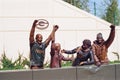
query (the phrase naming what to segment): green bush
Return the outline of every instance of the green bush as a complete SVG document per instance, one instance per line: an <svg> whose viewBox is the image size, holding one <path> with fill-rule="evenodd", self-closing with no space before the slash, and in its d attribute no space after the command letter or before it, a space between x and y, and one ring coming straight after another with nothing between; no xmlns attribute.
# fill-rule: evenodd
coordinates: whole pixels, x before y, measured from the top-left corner
<svg viewBox="0 0 120 80"><path fill-rule="evenodd" d="M72 61L64 61L66 62L62 62L62 67L71 66L72 65Z"/></svg>
<svg viewBox="0 0 120 80"><path fill-rule="evenodd" d="M26 69L26 66L29 67L29 63L30 64L28 59L24 57L20 54L19 55L17 59L13 62L12 59L7 58L6 54L4 53L6 52L4 52L1 57L2 57L1 59L1 63L0 67L1 65L0 70L9 70L22 69Z"/></svg>
<svg viewBox="0 0 120 80"><path fill-rule="evenodd" d="M115 64L120 63L120 60L116 60L114 61L110 61L110 64Z"/></svg>

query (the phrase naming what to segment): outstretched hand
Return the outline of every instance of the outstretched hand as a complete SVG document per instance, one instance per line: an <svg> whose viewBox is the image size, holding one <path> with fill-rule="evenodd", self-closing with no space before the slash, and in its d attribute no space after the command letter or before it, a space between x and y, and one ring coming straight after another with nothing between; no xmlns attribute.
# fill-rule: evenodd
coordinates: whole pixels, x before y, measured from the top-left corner
<svg viewBox="0 0 120 80"><path fill-rule="evenodd" d="M96 66L99 67L101 66L101 63L100 62L96 62Z"/></svg>
<svg viewBox="0 0 120 80"><path fill-rule="evenodd" d="M61 53L65 53L65 49L63 49L62 48Z"/></svg>
<svg viewBox="0 0 120 80"><path fill-rule="evenodd" d="M84 65L84 62L80 62L79 66L80 64L80 66Z"/></svg>

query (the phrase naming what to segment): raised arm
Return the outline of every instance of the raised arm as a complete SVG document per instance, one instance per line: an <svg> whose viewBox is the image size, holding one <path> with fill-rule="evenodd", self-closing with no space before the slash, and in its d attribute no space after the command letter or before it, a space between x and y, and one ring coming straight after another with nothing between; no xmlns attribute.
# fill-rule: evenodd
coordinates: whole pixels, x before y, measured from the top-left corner
<svg viewBox="0 0 120 80"><path fill-rule="evenodd" d="M53 25L53 29L51 33L47 39L45 40L46 46L48 46L50 41L52 40L53 43L55 39L54 38L55 32L57 31L58 27L56 24L54 27Z"/></svg>
<svg viewBox="0 0 120 80"><path fill-rule="evenodd" d="M115 37L115 26L113 25L110 26L111 30L108 38L105 42L105 44L107 48L110 46L113 41Z"/></svg>
<svg viewBox="0 0 120 80"><path fill-rule="evenodd" d="M55 52L55 43L52 43L51 41L51 48L50 55L53 56L54 56Z"/></svg>
<svg viewBox="0 0 120 80"><path fill-rule="evenodd" d="M52 57L55 53L55 34L53 34L51 44L51 52L50 53Z"/></svg>
<svg viewBox="0 0 120 80"><path fill-rule="evenodd" d="M33 43L34 41L34 34L37 21L38 20L34 20L30 33L29 39L29 43Z"/></svg>

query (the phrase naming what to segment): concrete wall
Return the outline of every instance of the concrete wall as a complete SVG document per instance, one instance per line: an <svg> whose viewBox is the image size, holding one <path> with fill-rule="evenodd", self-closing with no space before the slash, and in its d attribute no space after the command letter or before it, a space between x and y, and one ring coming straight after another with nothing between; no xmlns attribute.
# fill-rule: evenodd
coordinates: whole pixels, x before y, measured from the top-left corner
<svg viewBox="0 0 120 80"><path fill-rule="evenodd" d="M64 68L54 69L50 69L34 70L23 70L7 71L0 71L0 80L119 80L120 78L119 73L120 75L120 64L115 64L117 65L106 65L102 66L98 69L97 67L93 66L77 67L70 67Z"/></svg>
<svg viewBox="0 0 120 80"><path fill-rule="evenodd" d="M33 80L33 74L32 76L33 71L31 70L17 70L15 71L4 71L0 72L0 80Z"/></svg>
<svg viewBox="0 0 120 80"><path fill-rule="evenodd" d="M96 72L95 73L94 68L97 68L95 67L94 66L93 70L86 70L84 67L83 69L77 68L77 75L78 79L76 80L115 80L115 73L116 75L115 70L115 65L111 65L109 66L104 66L100 67L100 69Z"/></svg>
<svg viewBox="0 0 120 80"><path fill-rule="evenodd" d="M116 66L116 78L115 76L116 80L120 80L120 65L118 63Z"/></svg>

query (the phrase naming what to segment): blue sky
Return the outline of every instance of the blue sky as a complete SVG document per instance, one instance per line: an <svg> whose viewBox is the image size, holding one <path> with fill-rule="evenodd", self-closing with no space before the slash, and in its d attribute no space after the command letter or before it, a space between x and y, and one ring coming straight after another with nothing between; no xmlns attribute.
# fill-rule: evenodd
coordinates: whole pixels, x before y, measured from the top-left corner
<svg viewBox="0 0 120 80"><path fill-rule="evenodd" d="M96 3L96 14L97 16L101 16L101 13L104 13L104 12L102 12L102 11L104 11L105 8L103 6L104 5L104 0L89 0L89 6L90 6L91 13L94 14L94 1ZM118 0L118 3L119 3L118 5L119 5L119 8L120 8L120 0ZM101 12L100 11L101 11Z"/></svg>
<svg viewBox="0 0 120 80"><path fill-rule="evenodd" d="M100 4L105 1L103 0L88 0L91 2L97 2L95 3ZM118 0L119 6L120 9L120 0Z"/></svg>

